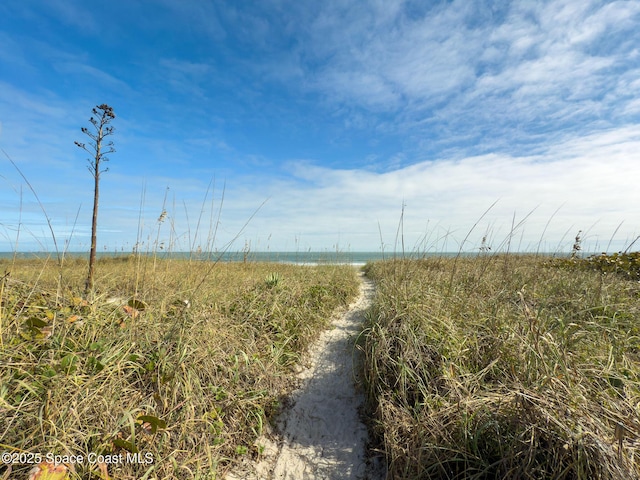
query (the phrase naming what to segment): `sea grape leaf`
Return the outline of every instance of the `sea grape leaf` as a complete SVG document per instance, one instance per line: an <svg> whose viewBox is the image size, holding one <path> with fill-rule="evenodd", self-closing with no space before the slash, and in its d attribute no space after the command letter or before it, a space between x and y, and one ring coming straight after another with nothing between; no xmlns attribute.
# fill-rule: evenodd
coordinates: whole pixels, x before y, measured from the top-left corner
<svg viewBox="0 0 640 480"><path fill-rule="evenodd" d="M136 446L131 442L119 438L115 438L111 441L115 447L118 447L126 450L132 453L138 453L138 450Z"/></svg>
<svg viewBox="0 0 640 480"><path fill-rule="evenodd" d="M151 433L156 433L158 429L166 429L166 422L158 417L150 415L141 415L136 418L144 425L148 423Z"/></svg>

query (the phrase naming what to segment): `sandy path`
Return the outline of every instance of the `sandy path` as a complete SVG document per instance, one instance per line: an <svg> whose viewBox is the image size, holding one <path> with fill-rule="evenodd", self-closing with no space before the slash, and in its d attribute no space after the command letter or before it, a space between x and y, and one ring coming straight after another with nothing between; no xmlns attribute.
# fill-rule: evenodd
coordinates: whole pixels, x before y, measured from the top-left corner
<svg viewBox="0 0 640 480"><path fill-rule="evenodd" d="M379 465L375 466L368 464L365 453L368 439L367 429L360 419L359 410L364 401L363 393L356 391L355 385L353 337L359 333L365 310L371 302L373 287L371 282L363 278L358 299L341 315L334 320L332 329L325 331L310 351L311 359L310 366L298 375L303 385L292 397L293 405L282 414L277 423L278 429L274 441L265 440L262 444L266 446L263 460L257 465L246 466L246 471L227 475L227 479L249 478L263 480L291 480L380 479L385 478Z"/></svg>

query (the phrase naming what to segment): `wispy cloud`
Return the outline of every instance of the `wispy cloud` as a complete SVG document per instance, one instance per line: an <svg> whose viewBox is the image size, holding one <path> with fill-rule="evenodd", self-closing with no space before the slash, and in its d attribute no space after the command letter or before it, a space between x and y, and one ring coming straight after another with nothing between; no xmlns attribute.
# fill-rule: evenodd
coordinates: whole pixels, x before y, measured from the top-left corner
<svg viewBox="0 0 640 480"><path fill-rule="evenodd" d="M296 33L299 43L295 57L299 62L298 68L288 68L303 76L301 87L321 93L331 102L375 112L393 113L389 120L379 119L385 129L414 135L427 134L434 140L446 144L468 135L469 142L496 148L490 137L512 136L515 142L525 142L542 131L571 130L576 125L593 124L599 128L625 112L635 112L635 95L624 89L638 76L638 22L640 6L631 2L512 2L494 10L468 2L444 3L417 13L405 2L344 4L340 2L324 2L315 19L302 16L300 29ZM615 72L623 85L612 83L611 72ZM359 123L349 119L349 127Z"/></svg>
<svg viewBox="0 0 640 480"><path fill-rule="evenodd" d="M128 95L132 93L131 89L127 83L113 75L92 65L75 61L76 62L63 62L54 64L54 67L63 75L68 75L74 77L78 81L92 84L94 88L102 89L106 92L117 91L121 94Z"/></svg>

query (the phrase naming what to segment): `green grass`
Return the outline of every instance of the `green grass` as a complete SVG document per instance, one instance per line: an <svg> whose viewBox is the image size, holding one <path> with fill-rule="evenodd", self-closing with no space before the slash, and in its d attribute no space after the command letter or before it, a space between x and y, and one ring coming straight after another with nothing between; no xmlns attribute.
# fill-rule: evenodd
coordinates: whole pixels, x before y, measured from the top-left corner
<svg viewBox="0 0 640 480"><path fill-rule="evenodd" d="M313 340L325 329L334 310L349 303L357 295L358 281L354 268L346 266L307 267L272 264L220 264L134 257L98 261L95 296L86 300L82 294L86 272L86 260L67 260L61 269L53 260L0 262L0 273L5 271L0 288L0 450L63 455L115 454L135 451L151 456L152 464L107 465L112 478L218 478L242 456L260 454L256 439L275 415L292 387L293 369ZM78 464L71 478L100 478L98 466ZM31 465L13 465L12 478L26 478ZM6 474L6 467L0 466L0 479Z"/></svg>
<svg viewBox="0 0 640 480"><path fill-rule="evenodd" d="M639 448L640 420L640 284L619 265L636 265L635 259L612 259L617 267L606 267L606 260L552 261L538 257L481 255L476 258L410 260L371 263L366 268L367 274L376 281L377 291L362 340L368 397L377 439L387 458L390 479L431 479L496 478L619 479L640 478Z"/></svg>

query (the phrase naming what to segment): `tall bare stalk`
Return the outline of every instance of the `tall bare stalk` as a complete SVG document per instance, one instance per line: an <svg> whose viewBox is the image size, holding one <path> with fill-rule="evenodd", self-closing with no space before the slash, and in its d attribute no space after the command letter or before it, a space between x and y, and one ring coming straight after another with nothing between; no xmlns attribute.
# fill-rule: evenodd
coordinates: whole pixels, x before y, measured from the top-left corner
<svg viewBox="0 0 640 480"><path fill-rule="evenodd" d="M101 163L109 161L106 155L115 152L112 140L104 143L106 137L111 136L114 132L114 128L108 124L116 117L111 106L106 104L102 104L92 109L93 116L89 120L96 132L91 132L88 128L82 127L81 131L91 139L88 145L77 141L73 142L79 147L88 152L93 157L87 160L89 163L88 168L94 179L94 196L92 220L91 246L90 250L89 269L85 285L85 293L89 293L93 288L93 282L96 258L98 203L99 205L99 186L100 174L108 171L108 168L101 170Z"/></svg>

